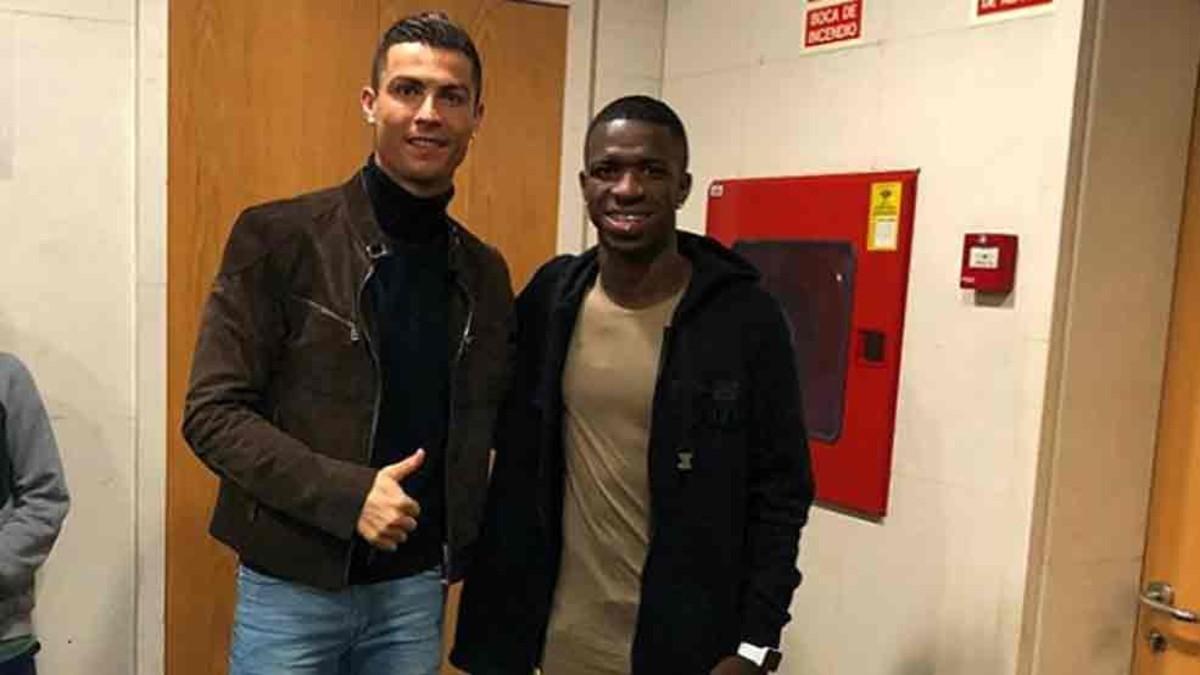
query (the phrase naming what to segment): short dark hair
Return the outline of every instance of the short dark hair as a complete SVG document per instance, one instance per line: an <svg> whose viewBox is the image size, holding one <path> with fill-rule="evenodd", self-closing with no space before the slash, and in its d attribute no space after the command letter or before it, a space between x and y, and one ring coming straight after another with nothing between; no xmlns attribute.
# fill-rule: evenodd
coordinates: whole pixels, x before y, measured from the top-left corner
<svg viewBox="0 0 1200 675"><path fill-rule="evenodd" d="M683 153L683 169L687 168L689 156L687 135L682 121L672 108L661 100L646 95L631 95L619 98L606 105L590 122L585 137L585 155L587 145L595 128L605 123L616 120L631 120L644 122L665 127L671 135L680 142Z"/></svg>
<svg viewBox="0 0 1200 675"><path fill-rule="evenodd" d="M469 60L472 66L472 73L476 102L482 96L483 72L481 59L471 38L464 28L450 20L449 16L443 12L425 12L405 17L397 21L385 32L375 52L372 63L371 82L372 87L377 89L379 85L379 77L385 66L389 49L396 44L411 42L425 45L434 48L460 52Z"/></svg>

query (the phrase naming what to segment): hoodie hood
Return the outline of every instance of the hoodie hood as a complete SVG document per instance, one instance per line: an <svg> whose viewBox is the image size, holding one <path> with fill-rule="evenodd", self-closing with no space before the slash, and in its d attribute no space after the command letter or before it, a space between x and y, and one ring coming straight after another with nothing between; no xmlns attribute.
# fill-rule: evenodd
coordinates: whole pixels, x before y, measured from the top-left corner
<svg viewBox="0 0 1200 675"><path fill-rule="evenodd" d="M692 278L676 311L674 322L677 323L722 290L734 284L743 283L758 283L761 274L750 262L712 238L683 231L677 231L677 246L680 253L692 263ZM564 276L562 291L557 297L558 304L577 305L586 291L593 283L598 273L598 247L594 246L571 260Z"/></svg>

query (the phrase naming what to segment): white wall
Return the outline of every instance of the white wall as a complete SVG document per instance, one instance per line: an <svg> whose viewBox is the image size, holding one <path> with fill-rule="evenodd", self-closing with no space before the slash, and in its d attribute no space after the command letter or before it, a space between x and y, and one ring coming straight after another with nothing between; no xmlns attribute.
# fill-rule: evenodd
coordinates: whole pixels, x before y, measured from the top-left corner
<svg viewBox="0 0 1200 675"><path fill-rule="evenodd" d="M634 94L661 96L665 22L667 10L667 0L599 0L596 20L595 47L596 56L593 107L597 112L606 104L619 97ZM582 162L582 148L577 154Z"/></svg>
<svg viewBox="0 0 1200 675"><path fill-rule="evenodd" d="M39 579L37 622L44 649L39 662L44 673L128 673L134 672L136 399L135 370L135 7L132 0L0 0L0 128L10 128L9 141L0 147L0 182L0 349L20 354L32 368L49 406L74 503L57 546Z"/></svg>
<svg viewBox="0 0 1200 675"><path fill-rule="evenodd" d="M136 127L136 310L135 314L137 442L135 531L136 535L136 672L145 675L163 673L165 621L165 551L167 342L167 153L168 0L137 0Z"/></svg>
<svg viewBox="0 0 1200 675"><path fill-rule="evenodd" d="M577 202L578 189L576 180L577 154L575 148L581 145L592 110L595 27L600 0L558 0L569 7L564 99L560 164L560 180L558 206L558 233L556 253L567 253L579 251L585 246L585 229L580 221L582 211Z"/></svg>
<svg viewBox="0 0 1200 675"><path fill-rule="evenodd" d="M571 25L568 44L567 93L564 111L564 128L559 197L559 252L577 252L596 243L595 231L586 218L577 177L582 168L585 131L590 118L608 103L619 97L632 94L661 96L664 40L667 0L579 0L571 4Z"/></svg>
<svg viewBox="0 0 1200 675"><path fill-rule="evenodd" d="M918 168L920 175L889 517L879 525L818 509L805 533L800 564L808 577L795 598L792 622L785 635L785 672L830 675L1007 674L1016 672L1025 593L1056 271L1066 188L1083 0L1058 0L1052 15L971 27L968 2L865 0L865 43L849 49L803 55L803 4L794 0L763 0L734 7L721 0L670 0L668 6L663 93L688 125L697 189L680 216L683 227L702 230L706 185L717 178ZM1017 291L1003 306L979 305L957 285L963 233L980 230L1013 232L1022 237Z"/></svg>

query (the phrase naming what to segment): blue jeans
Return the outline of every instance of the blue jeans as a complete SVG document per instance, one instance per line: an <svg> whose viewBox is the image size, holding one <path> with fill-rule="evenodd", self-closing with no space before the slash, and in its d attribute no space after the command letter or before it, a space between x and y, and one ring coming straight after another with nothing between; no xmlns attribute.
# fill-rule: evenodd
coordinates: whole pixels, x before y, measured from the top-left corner
<svg viewBox="0 0 1200 675"><path fill-rule="evenodd" d="M238 594L230 653L230 675L436 675L441 659L441 631L444 591L440 574L436 569L394 581L350 587L335 593L279 579L240 566L237 581Z"/></svg>
<svg viewBox="0 0 1200 675"><path fill-rule="evenodd" d="M0 663L0 675L36 675L37 671L34 659L34 654L38 650L34 649L13 659Z"/></svg>

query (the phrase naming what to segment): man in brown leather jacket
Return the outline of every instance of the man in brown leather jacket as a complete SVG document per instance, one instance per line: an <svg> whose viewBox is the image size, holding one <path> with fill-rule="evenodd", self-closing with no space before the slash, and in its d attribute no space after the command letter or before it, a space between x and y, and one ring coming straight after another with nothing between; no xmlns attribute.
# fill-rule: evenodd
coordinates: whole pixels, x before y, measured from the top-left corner
<svg viewBox="0 0 1200 675"><path fill-rule="evenodd" d="M468 34L441 14L423 14L396 22L383 37L361 97L364 118L374 129L374 151L363 169L341 186L249 208L236 221L203 315L185 407L183 433L200 459L222 479L210 533L239 554L238 599L230 658L230 673L435 673L439 663L443 581L460 577L479 526L495 412L508 382L512 312L510 280L503 258L446 215L453 179L483 114L481 62Z"/></svg>

